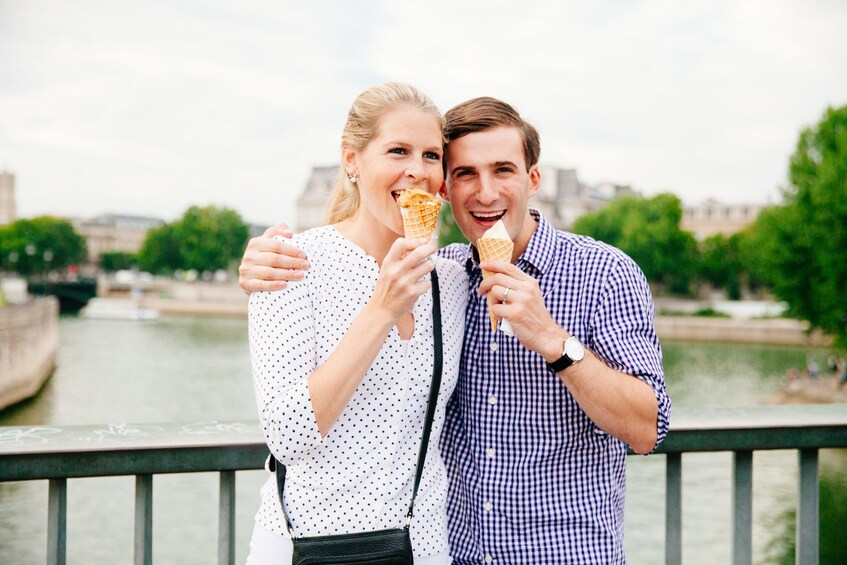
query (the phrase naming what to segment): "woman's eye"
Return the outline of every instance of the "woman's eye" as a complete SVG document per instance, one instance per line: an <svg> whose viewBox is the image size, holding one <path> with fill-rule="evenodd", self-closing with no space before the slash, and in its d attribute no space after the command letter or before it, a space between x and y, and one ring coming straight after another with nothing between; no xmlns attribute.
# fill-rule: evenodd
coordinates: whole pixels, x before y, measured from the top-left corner
<svg viewBox="0 0 847 565"><path fill-rule="evenodd" d="M406 150L405 149L400 147L396 147L389 150L389 153L404 155L406 154Z"/></svg>
<svg viewBox="0 0 847 565"><path fill-rule="evenodd" d="M441 159L441 155L435 152L425 152L424 155L425 158L432 160L440 161Z"/></svg>

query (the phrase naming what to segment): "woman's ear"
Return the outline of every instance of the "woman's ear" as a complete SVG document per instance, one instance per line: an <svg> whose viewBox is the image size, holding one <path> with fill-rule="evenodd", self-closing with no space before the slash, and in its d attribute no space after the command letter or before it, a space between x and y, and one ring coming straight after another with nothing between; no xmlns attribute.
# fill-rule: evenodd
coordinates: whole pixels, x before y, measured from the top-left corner
<svg viewBox="0 0 847 565"><path fill-rule="evenodd" d="M358 170L356 158L356 153L354 150L347 148L342 148L342 153L341 157L342 165L347 175L358 175Z"/></svg>

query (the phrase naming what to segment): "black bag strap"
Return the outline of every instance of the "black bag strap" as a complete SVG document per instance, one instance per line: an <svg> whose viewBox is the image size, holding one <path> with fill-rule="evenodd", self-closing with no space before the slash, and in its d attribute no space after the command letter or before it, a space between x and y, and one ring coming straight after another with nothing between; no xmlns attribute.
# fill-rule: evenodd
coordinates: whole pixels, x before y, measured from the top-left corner
<svg viewBox="0 0 847 565"><path fill-rule="evenodd" d="M426 416L423 428L422 441L420 445L412 496L406 519L406 527L409 528L413 515L413 510L422 475L424 465L441 381L443 360L442 341L442 332L440 300L437 272L434 268L431 273L433 308L434 365ZM295 537L291 523L285 507L283 496L286 471L286 467L282 464L271 454L269 461L269 469L276 474L279 501L286 521L287 528L292 539Z"/></svg>

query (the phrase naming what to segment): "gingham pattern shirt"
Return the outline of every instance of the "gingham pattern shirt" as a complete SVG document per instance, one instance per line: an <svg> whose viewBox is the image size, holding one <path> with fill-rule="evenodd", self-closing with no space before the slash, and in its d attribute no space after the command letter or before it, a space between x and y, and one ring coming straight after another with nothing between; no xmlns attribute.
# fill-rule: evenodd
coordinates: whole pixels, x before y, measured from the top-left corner
<svg viewBox="0 0 847 565"><path fill-rule="evenodd" d="M482 276L472 247L456 244L441 249L440 255L465 264L468 271L470 299L466 317L466 334L457 387L449 406L442 443L450 480L448 511L451 554L455 565L480 564L626 563L623 548L626 444L600 430L584 413L559 378L547 371L544 359L502 332L492 333L485 298L476 296ZM654 306L648 285L639 267L621 251L587 237L556 230L535 210L531 212L539 224L516 266L538 280L547 309L559 325L575 336L611 367L645 381L655 393L658 403L658 442L667 435L671 404L665 390L661 349L653 327Z"/></svg>

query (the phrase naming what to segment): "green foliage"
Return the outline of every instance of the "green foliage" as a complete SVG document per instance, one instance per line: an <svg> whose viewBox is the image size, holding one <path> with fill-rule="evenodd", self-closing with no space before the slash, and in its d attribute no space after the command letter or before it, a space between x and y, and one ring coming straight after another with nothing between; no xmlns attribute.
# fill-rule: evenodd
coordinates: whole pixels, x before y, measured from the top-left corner
<svg viewBox="0 0 847 565"><path fill-rule="evenodd" d="M696 241L691 233L681 230L679 226L682 215L681 201L674 194L664 193L649 199L633 196L625 196L617 199L598 212L581 216L575 223L572 232L587 235L621 249L637 263L651 282L661 284L673 293L685 294L689 292L697 259Z"/></svg>
<svg viewBox="0 0 847 565"><path fill-rule="evenodd" d="M200 207L193 206L187 210L180 220L149 230L138 256L138 260L141 268L154 273L169 274L178 269L209 271L228 268L233 260L240 258L249 236L248 228L237 212L230 209L212 206Z"/></svg>
<svg viewBox="0 0 847 565"><path fill-rule="evenodd" d="M699 267L699 275L702 280L711 284L715 287L725 289L728 299L739 299L741 295L741 274L744 270L739 251L741 237L736 234L729 237L722 234L716 234L699 243L700 258Z"/></svg>
<svg viewBox="0 0 847 565"><path fill-rule="evenodd" d="M181 268L182 264L181 247L176 238L175 227L171 224L164 224L148 231L138 255L139 266L142 270L157 274L171 275L174 270Z"/></svg>
<svg viewBox="0 0 847 565"><path fill-rule="evenodd" d="M842 529L847 520L847 477L842 473L823 472L820 476L819 489L819 522L820 526L819 549L819 564L841 564L847 552L847 536L843 536ZM768 529L775 533L765 549L767 563L774 563L780 565L794 565L796 550L796 509L793 503L790 507L772 519Z"/></svg>
<svg viewBox="0 0 847 565"><path fill-rule="evenodd" d="M106 252L101 254L99 259L100 267L103 271L110 273L120 270L129 270L137 263L137 257L134 253L121 252L115 251L117 252Z"/></svg>
<svg viewBox="0 0 847 565"><path fill-rule="evenodd" d="M772 284L775 295L789 304L789 315L807 320L813 325L834 336L838 345L847 348L847 303L844 299L844 291L847 287L847 188L847 106L836 109L829 108L815 127L801 131L795 152L790 159L789 174L790 185L784 192L785 204L762 215L757 223L758 241L763 247L762 254L766 256L763 275Z"/></svg>
<svg viewBox="0 0 847 565"><path fill-rule="evenodd" d="M444 247L452 243L468 243L468 241L461 232L456 223L452 214L450 203L444 202L439 214L438 227L438 246Z"/></svg>
<svg viewBox="0 0 847 565"><path fill-rule="evenodd" d="M16 272L25 276L63 269L72 264L77 264L86 258L86 247L84 239L76 232L69 221L48 216L42 216L32 219L21 219L0 228L0 265L5 270Z"/></svg>

